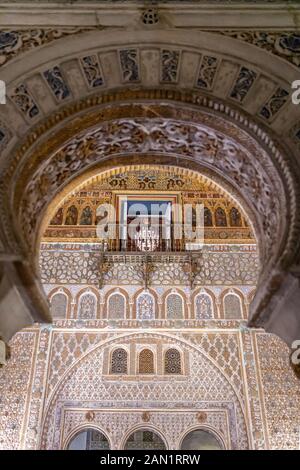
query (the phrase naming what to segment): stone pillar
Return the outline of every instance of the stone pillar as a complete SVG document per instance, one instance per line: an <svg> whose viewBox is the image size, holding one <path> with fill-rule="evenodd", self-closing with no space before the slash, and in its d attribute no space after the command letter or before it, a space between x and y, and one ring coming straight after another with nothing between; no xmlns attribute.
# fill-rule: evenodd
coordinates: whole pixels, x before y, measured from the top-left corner
<svg viewBox="0 0 300 470"><path fill-rule="evenodd" d="M9 355L9 351L8 347L4 341L3 341L0 336L0 368L5 365Z"/></svg>
<svg viewBox="0 0 300 470"><path fill-rule="evenodd" d="M33 271L27 263L20 261L2 261L0 264L0 334L4 341L8 342L11 337L18 331L27 326L31 325L35 322L48 323L52 322L48 303L39 281L35 276Z"/></svg>
<svg viewBox="0 0 300 470"><path fill-rule="evenodd" d="M294 340L300 340L300 265L285 273L281 272L276 273L270 276L270 281L266 283L266 287L259 288L255 297L251 305L250 312L249 326L259 327L263 327L266 332L273 333L280 337L291 349Z"/></svg>

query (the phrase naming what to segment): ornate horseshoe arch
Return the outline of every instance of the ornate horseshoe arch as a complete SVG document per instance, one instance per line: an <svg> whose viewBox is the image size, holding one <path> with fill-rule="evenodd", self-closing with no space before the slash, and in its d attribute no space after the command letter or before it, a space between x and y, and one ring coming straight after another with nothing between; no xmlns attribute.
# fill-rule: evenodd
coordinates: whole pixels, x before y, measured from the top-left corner
<svg viewBox="0 0 300 470"><path fill-rule="evenodd" d="M11 324L0 326L6 340L19 329L33 321L50 321L47 304L40 283L37 265L38 244L44 218L54 205L58 196L70 192L73 185L92 175L117 166L151 162L190 168L209 177L225 188L238 200L250 217L258 240L262 267L258 290L252 304L251 325L264 326L268 331L275 332L289 343L300 330L287 331L283 328L294 314L292 305L283 318L272 311L285 293L288 281L294 295L298 285L295 267L299 262L299 169L289 143L284 151L275 132L244 110L241 103L231 102L206 91L195 88L192 83L183 89L180 79L165 81L163 73L159 79L140 74L138 64L134 68L127 63L130 74L124 75L121 62L121 73L119 80L112 81L102 90L96 93L90 90L59 103L50 111L21 129L19 138L11 139L3 153L1 172L0 204L2 221L1 238L4 253L2 263L5 273L2 278L3 308L7 308L10 298L4 294L9 289L17 296L15 318ZM95 39L92 50L104 56L103 62L116 69L120 67L111 57L112 51L126 50L112 36L98 31L85 33L73 40L65 39L65 55L70 61L90 50L90 40ZM5 66L4 75L15 87L23 72L25 80L30 80L30 73L43 73L44 69L60 62L59 50L61 39L42 47L32 59L35 63L29 67L19 56ZM176 31L176 49L199 55L214 50L223 57L234 40L227 37L221 45L217 34L198 35L192 32L188 37ZM174 50L173 32L138 32L134 43L128 32L128 50L136 50L139 37L143 48ZM255 51L256 61L267 76L272 72L279 59L273 57L264 71L265 51ZM254 48L245 43L239 46L235 61L247 56L250 63ZM295 72L293 66L288 65L285 77L277 77L286 84ZM46 49L51 60L43 62ZM136 80L131 80L132 73L137 73Z"/></svg>

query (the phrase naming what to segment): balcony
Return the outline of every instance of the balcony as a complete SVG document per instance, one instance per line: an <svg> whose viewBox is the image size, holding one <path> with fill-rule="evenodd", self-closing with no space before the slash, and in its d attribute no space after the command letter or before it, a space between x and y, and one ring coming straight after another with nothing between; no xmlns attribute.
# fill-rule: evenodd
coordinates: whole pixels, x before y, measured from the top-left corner
<svg viewBox="0 0 300 470"><path fill-rule="evenodd" d="M138 224L132 228L126 224L107 224L105 228L105 237L99 236L101 248L101 251L112 253L130 253L138 255L165 253L182 253L201 250L203 243L204 227L197 228L197 239L195 236L195 228L189 228L180 223L163 224L150 224Z"/></svg>
<svg viewBox="0 0 300 470"><path fill-rule="evenodd" d="M100 286L102 288L105 274L115 264L121 263L135 266L143 275L144 283L144 287L147 288L149 283L149 276L158 263L165 263L163 264L176 263L182 265L183 269L189 274L190 286L193 287L194 278L199 271L199 264L200 254L203 244L203 239L193 237L192 230L189 230L181 224L170 224L166 226L159 224L150 225L146 224L140 224L135 230L130 232L127 225L121 224L110 224L106 226L106 238L100 240L101 260L100 272L101 272ZM203 233L203 227L196 232Z"/></svg>

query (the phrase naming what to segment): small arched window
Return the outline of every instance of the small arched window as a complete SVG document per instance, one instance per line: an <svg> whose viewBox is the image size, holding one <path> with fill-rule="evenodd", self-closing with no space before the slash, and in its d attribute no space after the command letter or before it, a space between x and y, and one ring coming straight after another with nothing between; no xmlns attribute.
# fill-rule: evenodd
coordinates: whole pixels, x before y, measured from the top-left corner
<svg viewBox="0 0 300 470"><path fill-rule="evenodd" d="M238 295L234 294L227 294L224 298L224 315L226 319L241 319L242 317L242 310L241 301Z"/></svg>
<svg viewBox="0 0 300 470"><path fill-rule="evenodd" d="M98 450L109 449L109 443L105 435L101 432L95 429L91 429L87 428L79 432L73 437L68 446L68 450Z"/></svg>
<svg viewBox="0 0 300 470"><path fill-rule="evenodd" d="M155 318L155 307L154 298L151 294L144 292L139 295L137 299L137 306L136 310L137 314L137 319L142 320L151 320Z"/></svg>
<svg viewBox="0 0 300 470"><path fill-rule="evenodd" d="M207 294L206 293L202 293L197 295L195 301L195 318L200 320L201 319L209 319L213 317L213 306L211 297Z"/></svg>
<svg viewBox="0 0 300 470"><path fill-rule="evenodd" d="M216 226L223 227L227 226L227 220L225 211L220 207L218 207L215 212L215 216Z"/></svg>
<svg viewBox="0 0 300 470"><path fill-rule="evenodd" d="M210 210L206 207L204 207L204 226L211 226L213 225L212 214Z"/></svg>
<svg viewBox="0 0 300 470"><path fill-rule="evenodd" d="M127 362L127 352L125 349L121 348L117 348L112 352L111 361L111 373L114 374L127 374L128 367Z"/></svg>
<svg viewBox="0 0 300 470"><path fill-rule="evenodd" d="M118 293L117 293L110 295L110 296L108 300L108 308L107 306L108 314L108 318L111 319L117 319L115 320L124 319L125 317L125 297Z"/></svg>
<svg viewBox="0 0 300 470"><path fill-rule="evenodd" d="M76 206L73 205L68 208L65 221L65 225L77 225L78 217L78 211L76 207Z"/></svg>
<svg viewBox="0 0 300 470"><path fill-rule="evenodd" d="M80 297L78 313L78 318L83 319L91 319L96 318L97 302L96 298L93 294L85 293Z"/></svg>
<svg viewBox="0 0 300 470"><path fill-rule="evenodd" d="M173 348L171 348L166 351L165 355L164 366L165 374L180 374L182 373L181 366L181 357L180 353L177 349Z"/></svg>
<svg viewBox="0 0 300 470"><path fill-rule="evenodd" d="M80 225L92 225L93 221L93 213L90 207L88 206L86 206L82 211L80 218Z"/></svg>
<svg viewBox="0 0 300 470"><path fill-rule="evenodd" d="M153 352L149 349L144 349L140 352L139 357L138 368L139 374L154 374L154 356Z"/></svg>
<svg viewBox="0 0 300 470"><path fill-rule="evenodd" d="M230 211L230 225L234 227L238 227L242 226L242 220L240 212L234 207L232 207Z"/></svg>
<svg viewBox="0 0 300 470"><path fill-rule="evenodd" d="M183 317L183 301L182 297L178 294L172 293L167 296L166 301L166 315L168 319L182 319Z"/></svg>
<svg viewBox="0 0 300 470"><path fill-rule="evenodd" d="M68 300L66 294L62 293L57 293L52 296L50 304L51 304L51 313L53 318L56 319L62 319L66 317L67 311L67 304Z"/></svg>

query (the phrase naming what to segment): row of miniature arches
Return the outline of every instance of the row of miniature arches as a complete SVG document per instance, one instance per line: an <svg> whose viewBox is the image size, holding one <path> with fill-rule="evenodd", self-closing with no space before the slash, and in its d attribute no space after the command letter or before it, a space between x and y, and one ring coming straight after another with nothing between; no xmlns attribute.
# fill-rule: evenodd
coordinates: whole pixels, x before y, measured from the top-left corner
<svg viewBox="0 0 300 470"><path fill-rule="evenodd" d="M88 205L81 208L73 204L66 208L60 207L49 224L57 226L62 225L70 225L68 226L80 225L84 226L97 224L98 220L96 213L97 208L92 208ZM246 222L237 208L233 207L228 211L219 206L213 211L205 206L204 209L204 226L211 227L215 226L218 227L227 227L228 225L232 227L241 227L246 225Z"/></svg>
<svg viewBox="0 0 300 470"><path fill-rule="evenodd" d="M210 426L204 425L199 426L194 426L184 431L182 435L178 437L178 445L177 449L184 450L221 450L226 448L224 440L218 432ZM140 426L136 427L127 433L118 448L128 450L165 450L172 447L168 445L167 440L163 434L155 427L147 425L148 426ZM111 443L112 442L108 435L95 425L85 426L75 429L67 439L63 448L71 450L106 450L114 448Z"/></svg>
<svg viewBox="0 0 300 470"><path fill-rule="evenodd" d="M110 353L109 370L109 374L116 375L158 375L159 364L158 363L158 356L149 348L143 348L138 352L137 361L133 374L129 369L129 362L130 352L124 347L115 347ZM165 350L163 354L163 367L161 373L165 375L179 375L183 374L183 366L182 353L177 349L172 347Z"/></svg>
<svg viewBox="0 0 300 470"><path fill-rule="evenodd" d="M195 290L189 303L185 293L179 289L170 289L160 299L154 289L140 290L131 299L125 289L118 288L110 290L106 295L102 304L97 288L91 287L85 288L78 293L74 299L68 289L64 287L57 287L51 291L49 295L52 317L56 319L72 318L86 320L98 319L113 320L177 320L186 319L201 320L222 318L226 319L247 319L248 306L252 299L254 292L245 297L243 293L237 288L226 288L217 299L211 290L202 288Z"/></svg>

